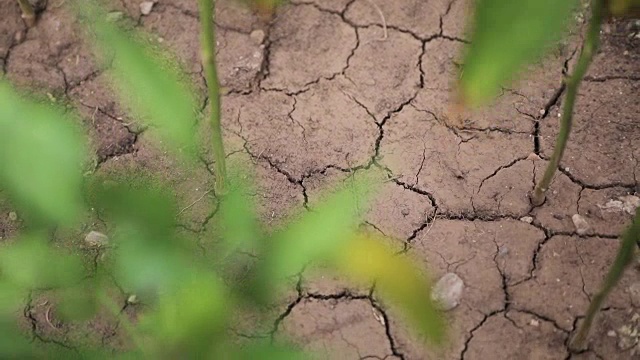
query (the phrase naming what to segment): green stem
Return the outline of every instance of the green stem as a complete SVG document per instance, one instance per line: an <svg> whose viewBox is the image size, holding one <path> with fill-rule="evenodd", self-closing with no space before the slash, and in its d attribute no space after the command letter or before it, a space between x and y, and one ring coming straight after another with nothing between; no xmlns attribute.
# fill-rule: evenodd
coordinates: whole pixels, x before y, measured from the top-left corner
<svg viewBox="0 0 640 360"><path fill-rule="evenodd" d="M35 25L36 16L33 7L29 2L28 0L18 0L18 2L22 12L22 17L25 21L28 27L31 27Z"/></svg>
<svg viewBox="0 0 640 360"><path fill-rule="evenodd" d="M200 19L201 27L201 54L207 83L210 108L210 119L212 130L212 147L215 164L215 173L216 179L215 188L217 194L224 194L225 190L226 172L226 163L220 118L220 101L218 79L215 55L216 55L216 45L214 19L214 14L215 0L199 0Z"/></svg>
<svg viewBox="0 0 640 360"><path fill-rule="evenodd" d="M584 320L570 344L571 349L577 351L582 350L592 324L605 299L621 278L626 268L634 259L636 243L640 242L640 207L636 209L636 214L632 223L627 229L623 235L617 255L600 289L592 299Z"/></svg>
<svg viewBox="0 0 640 360"><path fill-rule="evenodd" d="M542 179L537 185L531 197L531 201L534 206L539 206L543 204L545 200L545 195L549 187L562 158L571 131L573 118L573 110L579 86L588 69L599 46L600 40L599 34L604 14L604 0L592 0L592 12L584 45L572 76L566 81L566 95L564 101L563 112L560 124L560 130L556 140L554 151Z"/></svg>

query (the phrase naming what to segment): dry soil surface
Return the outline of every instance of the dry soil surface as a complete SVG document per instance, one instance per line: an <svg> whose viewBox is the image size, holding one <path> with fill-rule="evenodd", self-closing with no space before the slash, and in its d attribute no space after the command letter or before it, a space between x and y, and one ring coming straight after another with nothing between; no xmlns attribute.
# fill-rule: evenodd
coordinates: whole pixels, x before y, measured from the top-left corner
<svg viewBox="0 0 640 360"><path fill-rule="evenodd" d="M313 208L325 188L370 171L382 169L389 179L365 216L363 226L393 238L399 254L419 259L434 279L453 272L465 283L459 305L445 313L449 326L449 339L444 348L426 347L406 329L402 321L369 289L355 288L341 279L306 271L280 304L274 305L270 328L255 328L250 320L237 326L241 338L289 338L302 347L336 359L620 359L639 357L640 265L628 271L607 302L592 334L588 351L571 355L566 346L616 252L618 235L630 220L634 198L640 190L640 24L632 20L607 23L603 32L603 45L578 95L574 133L545 205L532 209L526 196L544 169L552 148L563 98L562 76L573 66L583 38L578 30L525 78L505 90L493 106L465 115L462 124L454 124L446 117L450 95L467 37L464 30L465 0L294 0L267 22L231 0L223 0L217 6L218 56L223 95L223 121L229 158L253 164L256 174L261 218L267 226L276 226L288 213ZM119 103L83 37L83 30L62 1L49 1L34 28L26 29L15 0L0 0L0 73L13 84L76 107L91 141L97 174L136 168L163 178L175 187L178 200L186 209L180 215L180 230L204 239L210 230L216 199L212 194L211 155L202 149L203 165L194 172L183 172ZM147 15L141 14L139 0L112 0L112 10L135 27L148 32L151 40L173 51L202 95L205 83L198 55L198 14L196 0L158 0ZM115 348L127 343L116 322L99 320L80 325L56 321L51 294L38 293L26 303L23 322L35 340L51 346L74 348L80 344L96 343ZM9 239L19 231L20 221L8 203L0 203L0 239ZM84 228L73 234L54 234L58 240L80 244L87 230L109 230L99 219L89 219ZM580 214L590 226L579 235L571 218ZM125 309L133 319L141 305L132 305ZM207 98L199 95L203 112L207 112ZM124 302L125 293L112 295ZM206 134L206 122L197 123Z"/></svg>

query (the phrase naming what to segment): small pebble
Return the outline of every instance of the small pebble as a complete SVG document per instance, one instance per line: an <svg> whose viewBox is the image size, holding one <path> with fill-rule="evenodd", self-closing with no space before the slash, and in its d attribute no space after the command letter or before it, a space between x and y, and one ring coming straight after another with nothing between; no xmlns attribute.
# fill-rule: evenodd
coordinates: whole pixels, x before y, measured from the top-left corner
<svg viewBox="0 0 640 360"><path fill-rule="evenodd" d="M539 325L539 321L535 319L531 319L530 324L531 326L538 327Z"/></svg>
<svg viewBox="0 0 640 360"><path fill-rule="evenodd" d="M588 233L590 229L590 227L588 223L585 218L578 214L574 214L572 217L572 220L575 228L578 235L584 235Z"/></svg>
<svg viewBox="0 0 640 360"><path fill-rule="evenodd" d="M530 224L532 223L534 219L532 219L534 218L530 216L526 216L521 218L520 217L520 221Z"/></svg>
<svg viewBox="0 0 640 360"><path fill-rule="evenodd" d="M462 295L464 287L464 282L456 273L446 273L435 285L432 294L432 299L440 305L442 310L449 311L459 305Z"/></svg>
<svg viewBox="0 0 640 360"><path fill-rule="evenodd" d="M139 8L140 6L140 11L142 15L149 15L152 10L152 9L155 4L155 2L151 1L145 1L141 3L140 2Z"/></svg>
<svg viewBox="0 0 640 360"><path fill-rule="evenodd" d="M614 330L610 330L607 332L607 336L611 337L615 337L616 336L616 332Z"/></svg>
<svg viewBox="0 0 640 360"><path fill-rule="evenodd" d="M9 212L8 217L10 221L16 221L18 220L18 216L17 213L12 211L13 212Z"/></svg>
<svg viewBox="0 0 640 360"><path fill-rule="evenodd" d="M403 209L402 208L401 213L404 216L408 216L410 214L410 210L408 209Z"/></svg>
<svg viewBox="0 0 640 360"><path fill-rule="evenodd" d="M138 299L136 295L134 293L127 298L127 303L133 305L137 304L138 303Z"/></svg>
<svg viewBox="0 0 640 360"><path fill-rule="evenodd" d="M85 239L85 243L90 246L93 247L102 247L108 245L109 241L109 240L108 236L99 232L95 231L91 231L86 235Z"/></svg>
<svg viewBox="0 0 640 360"><path fill-rule="evenodd" d="M250 37L253 42L257 45L258 45L262 44L265 38L265 34L263 30L255 30L250 33Z"/></svg>

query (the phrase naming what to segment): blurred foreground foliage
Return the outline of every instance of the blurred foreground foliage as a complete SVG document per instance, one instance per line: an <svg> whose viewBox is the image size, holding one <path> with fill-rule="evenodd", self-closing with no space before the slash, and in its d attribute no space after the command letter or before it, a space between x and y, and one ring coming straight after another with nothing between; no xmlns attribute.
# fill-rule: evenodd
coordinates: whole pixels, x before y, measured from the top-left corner
<svg viewBox="0 0 640 360"><path fill-rule="evenodd" d="M357 230L362 199L374 196L379 178L355 177L349 186L334 191L314 210L293 215L288 225L269 233L260 232L252 201L249 171L236 169L237 175L230 178L228 193L218 195L221 205L215 218L219 232L214 251L203 255L195 240L176 233L178 209L171 188L159 179L146 178L138 174L120 174L111 177L82 174L86 151L83 136L72 126L76 122L53 105L35 101L17 93L5 80L0 80L0 189L18 209L25 223L18 237L0 245L0 342L0 358L103 358L107 357L148 358L307 359L309 354L259 341L239 345L229 329L242 311L260 309L276 300L284 286L311 264L321 263L335 269L356 282L375 285L382 299L401 310L424 338L435 344L443 340L443 322L431 300L429 283L422 271L406 259L399 257L380 240ZM198 114L194 108L193 95L181 81L178 67L168 66L143 44L105 19L99 9L84 3L79 8L94 33L97 53L113 57L109 69L114 84L123 101L176 155L197 161L194 149L193 118ZM28 331L17 326L16 320L28 299L40 291L54 291L56 312L65 322L80 322L100 316L115 318L131 345L114 354L112 349L82 346L44 350ZM110 241L99 251L107 257L101 262L77 249L66 249L50 237L52 229L70 229L80 222L92 208L108 224ZM112 295L114 280L124 295L131 294L146 307L133 322ZM237 255L243 252L252 253L258 261L241 265L249 269L242 281L225 276L241 261Z"/></svg>

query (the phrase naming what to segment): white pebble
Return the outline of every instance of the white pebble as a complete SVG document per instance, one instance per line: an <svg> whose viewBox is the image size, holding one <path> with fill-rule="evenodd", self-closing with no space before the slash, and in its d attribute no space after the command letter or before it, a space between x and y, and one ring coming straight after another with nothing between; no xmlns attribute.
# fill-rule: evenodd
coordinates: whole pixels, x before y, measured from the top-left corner
<svg viewBox="0 0 640 360"><path fill-rule="evenodd" d="M95 231L91 231L86 235L85 240L84 238L86 244L92 247L102 247L108 245L109 241L109 240L108 236L99 232Z"/></svg>
<svg viewBox="0 0 640 360"><path fill-rule="evenodd" d="M446 273L435 285L432 294L432 299L440 305L442 310L447 311L452 309L459 305L462 295L464 287L464 282L456 273Z"/></svg>
<svg viewBox="0 0 640 360"><path fill-rule="evenodd" d="M152 10L152 9L155 4L155 2L151 1L145 1L141 3L140 2L139 8L140 6L140 11L142 15L149 15Z"/></svg>
<svg viewBox="0 0 640 360"><path fill-rule="evenodd" d="M585 235L590 229L590 227L588 223L584 217L578 214L574 214L572 217L572 220L575 228L578 235Z"/></svg>

